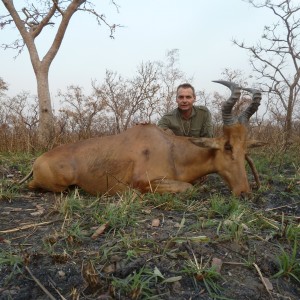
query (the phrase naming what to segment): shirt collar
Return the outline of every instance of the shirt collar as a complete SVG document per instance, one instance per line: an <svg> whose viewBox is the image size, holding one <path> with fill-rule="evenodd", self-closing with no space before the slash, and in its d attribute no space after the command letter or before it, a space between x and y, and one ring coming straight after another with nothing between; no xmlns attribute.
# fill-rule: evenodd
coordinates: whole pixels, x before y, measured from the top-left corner
<svg viewBox="0 0 300 300"><path fill-rule="evenodd" d="M196 115L196 111L194 105L192 108L192 113L190 117L188 118L190 119ZM182 118L179 108L177 108L177 115L184 120L184 118Z"/></svg>

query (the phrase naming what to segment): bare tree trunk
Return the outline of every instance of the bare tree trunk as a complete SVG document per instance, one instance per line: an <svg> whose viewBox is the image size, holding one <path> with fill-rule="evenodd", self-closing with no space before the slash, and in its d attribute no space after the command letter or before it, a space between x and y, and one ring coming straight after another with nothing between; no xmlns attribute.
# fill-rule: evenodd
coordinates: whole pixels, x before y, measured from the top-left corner
<svg viewBox="0 0 300 300"><path fill-rule="evenodd" d="M42 147L48 147L53 140L54 136L55 136L54 119L51 105L51 101L49 89L48 74L48 69L44 70L42 66L36 71L37 89L39 105L39 124L38 131L39 145Z"/></svg>
<svg viewBox="0 0 300 300"><path fill-rule="evenodd" d="M292 101L289 100L289 104L287 108L287 112L285 120L285 142L284 140L285 145L285 149L287 149L289 146L291 141L292 135L292 121L293 123L292 115L293 109L291 105Z"/></svg>

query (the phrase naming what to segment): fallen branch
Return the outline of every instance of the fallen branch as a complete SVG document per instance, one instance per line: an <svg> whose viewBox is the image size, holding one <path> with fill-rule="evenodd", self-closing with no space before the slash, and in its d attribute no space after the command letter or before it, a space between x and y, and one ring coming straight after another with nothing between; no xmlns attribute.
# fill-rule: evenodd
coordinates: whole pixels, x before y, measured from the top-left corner
<svg viewBox="0 0 300 300"><path fill-rule="evenodd" d="M49 277L49 283L56 292L58 293L62 300L67 300L59 291L55 286L56 286L55 282Z"/></svg>
<svg viewBox="0 0 300 300"><path fill-rule="evenodd" d="M61 220L52 220L54 221L43 222L35 224L30 224L19 227L14 228L6 230L0 231L0 233L4 234L6 233L10 233L24 230L35 227L40 226L42 226L50 224Z"/></svg>
<svg viewBox="0 0 300 300"><path fill-rule="evenodd" d="M42 285L40 281L35 277L27 266L25 266L25 268L32 278L36 283L44 292L51 300L56 300L56 298L52 296L52 294L46 289L44 285Z"/></svg>
<svg viewBox="0 0 300 300"><path fill-rule="evenodd" d="M279 207L269 208L264 211L271 211L287 207L290 208L292 208L291 204L286 204L288 205L277 206ZM293 203L293 205L298 205L299 204L299 200L298 202Z"/></svg>

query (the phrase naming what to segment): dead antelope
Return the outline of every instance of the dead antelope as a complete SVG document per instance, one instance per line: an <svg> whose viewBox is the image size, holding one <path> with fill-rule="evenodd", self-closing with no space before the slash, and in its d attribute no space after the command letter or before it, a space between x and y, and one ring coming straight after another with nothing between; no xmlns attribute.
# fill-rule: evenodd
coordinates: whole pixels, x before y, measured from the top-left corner
<svg viewBox="0 0 300 300"><path fill-rule="evenodd" d="M232 109L241 94L241 88L235 84L224 81L215 81L231 88L231 96L222 104L223 135L216 138L192 138L169 135L155 125L137 125L118 135L94 138L56 147L37 158L33 166L33 179L29 184L29 189L42 189L47 191L62 192L70 186L75 185L92 194L101 194L106 193L110 194L121 193L130 187L138 190L143 193L152 192L164 193L169 192L183 192L192 187L192 182L202 176L212 173L218 173L228 185L234 195L251 192L245 168L245 158L247 159L247 148L261 145L260 143L247 139L247 127L250 118L257 110L261 100L261 93L254 89L244 89L252 94L252 101L248 108L237 117L233 116Z"/></svg>

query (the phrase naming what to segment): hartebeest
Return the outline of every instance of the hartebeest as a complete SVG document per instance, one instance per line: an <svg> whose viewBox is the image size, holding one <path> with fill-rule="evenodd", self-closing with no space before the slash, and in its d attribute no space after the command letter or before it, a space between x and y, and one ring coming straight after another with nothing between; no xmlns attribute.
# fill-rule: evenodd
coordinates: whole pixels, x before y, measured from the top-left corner
<svg viewBox="0 0 300 300"><path fill-rule="evenodd" d="M249 193L250 189L245 168L245 156L247 152L247 148L256 145L255 141L247 140L247 125L251 116L257 111L261 98L261 93L254 89L243 88L252 94L252 101L246 110L237 117L232 116L232 109L241 94L241 88L235 84L224 81L216 81L231 88L231 97L222 105L223 129L223 136L216 138L190 138L171 135L154 125L137 125L118 135L94 138L56 147L37 158L33 166L33 179L29 184L29 188L58 192L63 191L73 184L92 194L109 194L122 193L129 187L137 189L143 193L151 191L160 193L169 192L182 192L192 187L192 182L202 176L212 173L217 173L222 177L234 194Z"/></svg>

